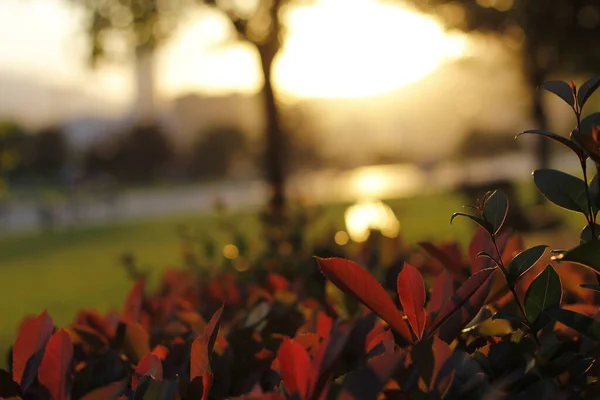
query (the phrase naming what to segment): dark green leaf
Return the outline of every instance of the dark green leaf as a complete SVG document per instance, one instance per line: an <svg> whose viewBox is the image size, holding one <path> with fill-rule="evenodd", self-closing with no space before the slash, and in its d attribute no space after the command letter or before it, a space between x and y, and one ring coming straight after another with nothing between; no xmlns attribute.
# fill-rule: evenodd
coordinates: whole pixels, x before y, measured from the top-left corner
<svg viewBox="0 0 600 400"><path fill-rule="evenodd" d="M584 181L581 179L557 170L549 169L534 170L534 181L538 189L548 200L557 205L566 209L579 212L589 215Z"/></svg>
<svg viewBox="0 0 600 400"><path fill-rule="evenodd" d="M172 380L158 381L149 376L146 376L141 378L134 396L134 400L175 400L178 392L178 380Z"/></svg>
<svg viewBox="0 0 600 400"><path fill-rule="evenodd" d="M591 181L589 185L589 195L593 210L594 214L596 214L600 208L600 182L597 173Z"/></svg>
<svg viewBox="0 0 600 400"><path fill-rule="evenodd" d="M550 316L551 318L580 333L596 341L600 341L600 321L598 321L585 315L577 313L573 311L556 308L546 310L546 314Z"/></svg>
<svg viewBox="0 0 600 400"><path fill-rule="evenodd" d="M555 94L563 100L568 104L573 107L575 103L573 92L569 84L563 81L550 81L546 82L540 86L543 89Z"/></svg>
<svg viewBox="0 0 600 400"><path fill-rule="evenodd" d="M508 278L510 283L514 283L522 276L541 258L544 253L547 246L543 245L539 245L534 247L527 249L516 255L513 259L509 264L507 268L508 272Z"/></svg>
<svg viewBox="0 0 600 400"><path fill-rule="evenodd" d="M600 125L600 112L596 112L589 115L582 119L580 125L580 130L579 134L584 135L592 135L593 127Z"/></svg>
<svg viewBox="0 0 600 400"><path fill-rule="evenodd" d="M580 147L568 138L549 131L541 130L527 130L516 136L517 139L519 136L527 134L538 135L554 140L566 146L576 153L578 156L582 153Z"/></svg>
<svg viewBox="0 0 600 400"><path fill-rule="evenodd" d="M484 207L483 214L484 220L491 225L493 235L497 234L504 222L508 212L509 202L505 194L501 190L496 190L487 198Z"/></svg>
<svg viewBox="0 0 600 400"><path fill-rule="evenodd" d="M580 237L580 242L583 243L589 242L593 241L597 239L600 233L600 225L596 224L595 225L595 238L592 234L591 226L590 225L586 225L582 231Z"/></svg>
<svg viewBox="0 0 600 400"><path fill-rule="evenodd" d="M481 251L475 256L478 257L484 257L490 260L497 266L499 265L494 256L493 256L487 252L483 251Z"/></svg>
<svg viewBox="0 0 600 400"><path fill-rule="evenodd" d="M452 215L450 222L452 225L452 223L455 218L460 216L468 218L475 222L479 225L489 233L492 234L492 229L488 223L486 221L479 217L473 216L465 213L459 212L457 212Z"/></svg>
<svg viewBox="0 0 600 400"><path fill-rule="evenodd" d="M553 260L576 263L594 270L596 273L600 273L600 241L592 241L583 244L557 256L553 257Z"/></svg>
<svg viewBox="0 0 600 400"><path fill-rule="evenodd" d="M558 307L560 304L562 293L560 278L552 266L548 265L545 270L538 274L527 290L524 301L526 316L531 325L538 329L543 328L549 321L544 311L549 309Z"/></svg>
<svg viewBox="0 0 600 400"><path fill-rule="evenodd" d="M581 284L580 287L587 289L589 289L595 291L600 292L600 285L596 284Z"/></svg>
<svg viewBox="0 0 600 400"><path fill-rule="evenodd" d="M580 108L583 108L586 102L589 98L596 90L600 85L600 77L594 77L582 84L578 91L578 103Z"/></svg>

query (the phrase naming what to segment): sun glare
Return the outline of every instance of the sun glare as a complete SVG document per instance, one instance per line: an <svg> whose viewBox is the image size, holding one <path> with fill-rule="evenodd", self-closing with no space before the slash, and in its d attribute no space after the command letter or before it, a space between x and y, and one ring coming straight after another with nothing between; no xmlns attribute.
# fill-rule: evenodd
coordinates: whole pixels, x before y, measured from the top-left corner
<svg viewBox="0 0 600 400"><path fill-rule="evenodd" d="M388 92L418 80L431 73L445 61L462 54L464 46L463 38L449 36L437 22L423 15L395 5L384 4L376 0L321 0L317 4L291 10L288 16L289 33L275 71L277 82L283 93L306 97L363 97Z"/></svg>
<svg viewBox="0 0 600 400"><path fill-rule="evenodd" d="M423 15L396 5L385 4L377 0L318 0L316 4L292 9L285 16L286 33L284 46L275 63L275 81L283 95L297 97L350 98L364 97L389 92L416 81L431 73L444 62L461 54L464 47L463 37L449 36L437 22ZM212 92L237 90L242 92L257 91L262 83L257 56L249 45L215 45L233 33L222 15L208 15L204 9L165 49L161 71L163 92L171 94L186 88L197 88Z"/></svg>

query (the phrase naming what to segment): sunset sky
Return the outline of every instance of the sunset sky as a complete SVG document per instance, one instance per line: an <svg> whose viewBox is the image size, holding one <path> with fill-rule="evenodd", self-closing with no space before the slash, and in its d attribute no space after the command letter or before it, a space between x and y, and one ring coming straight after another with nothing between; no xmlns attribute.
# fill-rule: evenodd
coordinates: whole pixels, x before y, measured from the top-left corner
<svg viewBox="0 0 600 400"><path fill-rule="evenodd" d="M447 61L461 56L468 44L462 36L446 34L435 21L405 9L373 0L319 0L316 5L295 9L286 16L288 35L275 69L276 80L279 88L284 94L300 97L361 97L388 92L426 76ZM0 73L7 72L58 85L78 86L82 89L119 103L126 103L131 99L133 90L132 71L130 65L108 65L93 73L85 65L85 43L83 35L81 14L60 0L1 0L0 6ZM157 62L157 85L162 97L169 98L181 93L196 90L215 93L233 91L252 92L261 85L257 56L247 44L231 42L231 29L225 17L213 10L199 9L188 14L177 33L160 53ZM343 10L344 17L339 19L339 10Z"/></svg>

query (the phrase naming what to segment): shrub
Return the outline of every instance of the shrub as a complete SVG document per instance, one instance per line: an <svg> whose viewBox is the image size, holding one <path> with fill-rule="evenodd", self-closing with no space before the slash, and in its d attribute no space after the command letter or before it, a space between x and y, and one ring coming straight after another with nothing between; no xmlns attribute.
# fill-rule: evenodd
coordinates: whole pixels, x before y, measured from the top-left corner
<svg viewBox="0 0 600 400"><path fill-rule="evenodd" d="M600 144L594 116L581 119L581 110L590 94L600 85L600 78L585 83L580 89L562 82L550 82L543 87L563 98L574 110L578 124L569 139L543 130L524 132L545 136L570 148L581 162L584 180L555 170L535 170L534 183L548 200L566 209L581 213L586 219L579 246L569 250L548 250L544 244L525 249L521 236L503 229L510 203L501 191L489 192L466 212L455 213L450 219L467 218L479 226L465 256L455 243L418 243L432 257L421 262L412 249L376 235L350 253L345 248L328 246L314 250L316 258L307 257L303 239L288 228L291 220L276 214L264 219L269 243L263 256L251 264L241 245L237 257L220 269L204 270L185 251L187 268L166 270L156 293L146 293L146 280L127 257L128 272L136 279L121 313L104 315L88 310L80 311L71 326L56 330L48 313L24 319L12 350L8 371L1 371L0 396L4 398L45 399L220 399L241 397L259 399L499 399L503 398L594 399L600 395L599 369L596 361L600 351L600 323L597 319L600 285L587 281L600 271L600 226L595 223L600 203L597 177L588 182L586 159L600 163ZM297 218L295 224L301 231L307 218Z"/></svg>

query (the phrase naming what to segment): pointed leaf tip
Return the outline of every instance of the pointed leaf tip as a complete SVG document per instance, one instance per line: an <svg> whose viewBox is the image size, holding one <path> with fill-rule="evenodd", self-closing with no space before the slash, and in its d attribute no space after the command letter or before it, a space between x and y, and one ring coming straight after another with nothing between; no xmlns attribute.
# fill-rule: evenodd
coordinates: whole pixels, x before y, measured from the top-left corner
<svg viewBox="0 0 600 400"><path fill-rule="evenodd" d="M359 265L351 261L341 258L316 258L320 269L324 276L332 283L345 293L356 297L359 301L389 324L393 328L406 340L412 344L412 335L401 313L396 307L388 294L378 281L367 271Z"/></svg>
<svg viewBox="0 0 600 400"><path fill-rule="evenodd" d="M404 262L404 266L397 279L397 290L404 312L411 327L418 339L422 338L425 327L427 314L425 309L426 293L424 282L420 273L414 266Z"/></svg>

